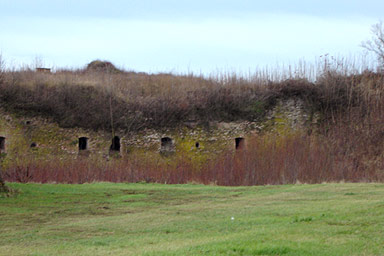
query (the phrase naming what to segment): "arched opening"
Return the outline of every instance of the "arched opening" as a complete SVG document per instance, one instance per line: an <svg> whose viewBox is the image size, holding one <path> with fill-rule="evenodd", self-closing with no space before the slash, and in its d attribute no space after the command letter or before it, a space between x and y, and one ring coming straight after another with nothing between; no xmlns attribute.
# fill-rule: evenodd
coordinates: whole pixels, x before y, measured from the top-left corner
<svg viewBox="0 0 384 256"><path fill-rule="evenodd" d="M161 151L167 152L168 151L173 151L173 140L171 138L167 137L163 137L162 139L161 137Z"/></svg>
<svg viewBox="0 0 384 256"><path fill-rule="evenodd" d="M113 137L111 147L110 145L110 150L113 151L121 152L120 151L121 146L120 142L120 138L118 136L114 136L116 137Z"/></svg>
<svg viewBox="0 0 384 256"><path fill-rule="evenodd" d="M237 137L239 138L235 138L235 148L238 149L244 149L245 145L245 139L241 137Z"/></svg>
<svg viewBox="0 0 384 256"><path fill-rule="evenodd" d="M79 151L86 150L88 149L88 138L86 137L80 137L79 140Z"/></svg>
<svg viewBox="0 0 384 256"><path fill-rule="evenodd" d="M5 151L5 137L0 136L0 153L6 152Z"/></svg>

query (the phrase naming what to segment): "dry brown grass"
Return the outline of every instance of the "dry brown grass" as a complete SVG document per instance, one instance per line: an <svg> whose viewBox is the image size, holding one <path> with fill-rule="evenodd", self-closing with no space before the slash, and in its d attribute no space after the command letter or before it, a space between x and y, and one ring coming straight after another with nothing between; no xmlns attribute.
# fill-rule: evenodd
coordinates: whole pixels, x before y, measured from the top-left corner
<svg viewBox="0 0 384 256"><path fill-rule="evenodd" d="M272 81L266 79L272 75L263 74L247 77L242 77L235 74L222 74L216 77L206 78L201 76L187 75L158 74L154 75L124 71L115 72L95 70L62 70L55 73L37 73L29 69L3 72L3 78L0 84L0 106L12 111L19 111L26 115L41 115L51 118L64 127L79 127L97 130L111 130L111 112L114 128L135 132L145 127L158 129L178 126L189 120L196 120L203 124L211 120L222 121L251 120L262 120L268 110L272 108L279 98L300 97L306 102L306 107L314 111L320 111L326 119L333 118L340 112L348 112L356 107L365 108L374 100L381 101L382 76L371 72L355 75L347 75L347 71L327 70L318 71L316 82L311 82L304 76L292 76L288 79Z"/></svg>

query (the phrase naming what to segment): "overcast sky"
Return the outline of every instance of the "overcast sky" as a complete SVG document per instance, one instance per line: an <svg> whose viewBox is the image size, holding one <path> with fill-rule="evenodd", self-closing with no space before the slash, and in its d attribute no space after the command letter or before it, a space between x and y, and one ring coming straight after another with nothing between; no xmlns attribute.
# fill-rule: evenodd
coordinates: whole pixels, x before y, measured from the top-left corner
<svg viewBox="0 0 384 256"><path fill-rule="evenodd" d="M348 56L361 54L363 50L359 45L362 41L370 38L371 25L383 19L384 0L252 0L161 0L157 1L139 0L110 0L106 1L88 0L45 1L41 0L0 0L0 51L8 65L31 64L36 57L41 58L47 67L81 67L95 59L109 60L118 66L130 70L150 72L176 72L201 71L205 73L220 70L240 70L245 71L268 65L295 63L302 59L311 61L326 53L335 56Z"/></svg>

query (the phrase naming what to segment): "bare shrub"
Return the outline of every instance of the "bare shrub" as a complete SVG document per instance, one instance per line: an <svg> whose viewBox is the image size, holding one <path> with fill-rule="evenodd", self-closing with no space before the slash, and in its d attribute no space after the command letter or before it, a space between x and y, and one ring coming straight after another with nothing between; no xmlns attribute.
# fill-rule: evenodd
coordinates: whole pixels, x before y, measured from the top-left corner
<svg viewBox="0 0 384 256"><path fill-rule="evenodd" d="M67 159L61 160L57 159L43 160L32 159L23 164L7 167L6 176L7 181L28 182L37 182L80 183L100 181L119 182L151 182L173 184L182 184L190 182L196 182L204 184L214 184L227 186L250 185L281 184L335 182L345 181L350 182L384 182L382 145L383 141L372 144L372 140L375 133L371 136L361 137L363 130L351 128L345 132L346 127L341 124L333 129L325 136L309 136L303 133L288 133L283 136L275 134L266 134L253 137L248 139L247 148L239 151L229 150L200 166L184 156L178 156L171 161L155 155L139 155L108 161L87 158L74 160Z"/></svg>
<svg viewBox="0 0 384 256"><path fill-rule="evenodd" d="M4 81L5 71L5 64L1 54L0 55L0 83L1 85Z"/></svg>
<svg viewBox="0 0 384 256"><path fill-rule="evenodd" d="M87 65L86 70L88 72L100 72L113 73L117 73L122 72L114 66L111 62L107 61L96 60L91 62Z"/></svg>
<svg viewBox="0 0 384 256"><path fill-rule="evenodd" d="M384 31L383 22L381 21L371 26L373 27L371 29L372 34L372 38L371 39L364 42L362 42L361 46L376 55L382 72L383 70L384 72Z"/></svg>

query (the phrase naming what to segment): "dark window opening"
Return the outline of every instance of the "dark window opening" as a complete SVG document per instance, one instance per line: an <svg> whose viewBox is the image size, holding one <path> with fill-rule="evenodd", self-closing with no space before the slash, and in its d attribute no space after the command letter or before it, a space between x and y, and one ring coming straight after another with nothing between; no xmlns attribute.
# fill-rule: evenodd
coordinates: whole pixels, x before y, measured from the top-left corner
<svg viewBox="0 0 384 256"><path fill-rule="evenodd" d="M0 137L0 153L4 151L5 151L5 137Z"/></svg>
<svg viewBox="0 0 384 256"><path fill-rule="evenodd" d="M110 150L112 151L116 151L120 152L121 145L120 142L120 138L117 136L115 136L112 140L112 145L111 143Z"/></svg>
<svg viewBox="0 0 384 256"><path fill-rule="evenodd" d="M88 138L86 137L80 137L79 140L79 150L87 150L88 148Z"/></svg>
<svg viewBox="0 0 384 256"><path fill-rule="evenodd" d="M172 139L168 137L163 137L165 138L161 138L161 150L164 151L172 151L173 149L173 143Z"/></svg>
<svg viewBox="0 0 384 256"><path fill-rule="evenodd" d="M240 138L235 138L235 148L238 149L243 149L244 147L245 142L244 138L238 137Z"/></svg>

